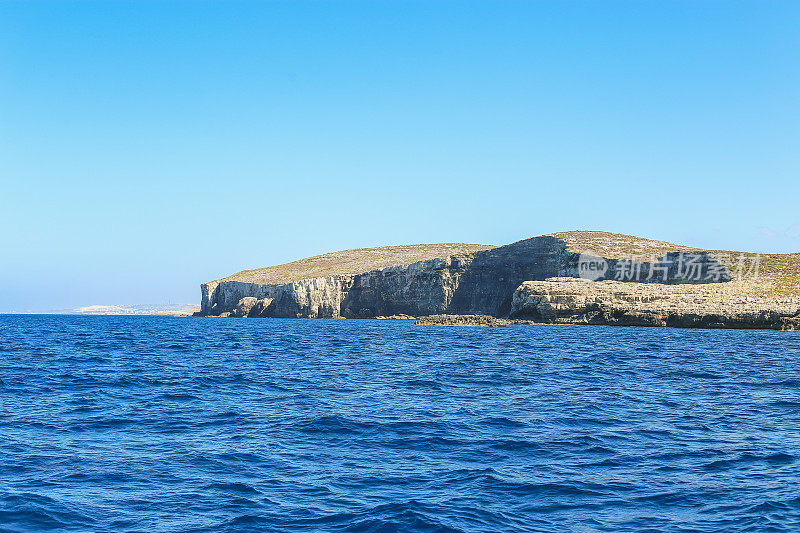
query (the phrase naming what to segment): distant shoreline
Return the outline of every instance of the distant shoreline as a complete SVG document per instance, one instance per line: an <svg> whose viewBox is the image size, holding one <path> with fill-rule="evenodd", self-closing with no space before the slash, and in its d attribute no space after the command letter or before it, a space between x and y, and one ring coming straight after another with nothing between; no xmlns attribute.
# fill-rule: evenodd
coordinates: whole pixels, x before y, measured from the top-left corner
<svg viewBox="0 0 800 533"><path fill-rule="evenodd" d="M182 305L174 306L164 306L166 309L155 306L93 306L91 307L104 308L93 311L79 311L75 309L56 310L46 311L13 311L0 314L5 315L52 315L75 316L191 316L200 310L200 306L186 306Z"/></svg>

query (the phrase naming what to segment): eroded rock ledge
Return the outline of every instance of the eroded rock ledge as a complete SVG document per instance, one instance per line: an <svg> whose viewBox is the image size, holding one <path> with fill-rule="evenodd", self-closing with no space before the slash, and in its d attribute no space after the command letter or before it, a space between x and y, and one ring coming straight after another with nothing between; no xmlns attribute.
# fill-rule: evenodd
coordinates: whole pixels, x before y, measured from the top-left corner
<svg viewBox="0 0 800 533"><path fill-rule="evenodd" d="M517 288L513 297L511 316L547 323L591 324L717 328L761 328L783 330L800 330L800 297L763 294L757 295L748 282L733 282L692 285L671 285L648 283L626 283L608 280L595 282L576 278L553 278L543 281L526 281Z"/></svg>

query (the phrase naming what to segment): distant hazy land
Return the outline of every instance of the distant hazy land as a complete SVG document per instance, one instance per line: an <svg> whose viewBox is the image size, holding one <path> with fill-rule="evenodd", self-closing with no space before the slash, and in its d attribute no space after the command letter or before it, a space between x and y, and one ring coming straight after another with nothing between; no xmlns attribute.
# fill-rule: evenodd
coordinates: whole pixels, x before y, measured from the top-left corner
<svg viewBox="0 0 800 533"><path fill-rule="evenodd" d="M187 303L182 303L178 304L150 304L128 305L92 305L70 309L60 309L40 311L20 311L12 314L56 314L79 315L158 315L189 316L200 309L198 305Z"/></svg>

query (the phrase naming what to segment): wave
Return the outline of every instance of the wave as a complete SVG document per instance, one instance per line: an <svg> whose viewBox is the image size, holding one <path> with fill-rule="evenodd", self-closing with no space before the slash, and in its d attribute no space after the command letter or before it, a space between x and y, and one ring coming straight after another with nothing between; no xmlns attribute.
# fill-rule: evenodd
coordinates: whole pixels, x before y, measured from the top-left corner
<svg viewBox="0 0 800 533"><path fill-rule="evenodd" d="M635 328L505 328L489 331L444 329L428 333L405 322L341 321L174 320L156 317L47 317L0 317L0 429L0 530L19 531L465 531L792 531L800 521L800 501L794 489L800 479L800 440L794 426L798 405L800 336L732 331L703 333Z"/></svg>

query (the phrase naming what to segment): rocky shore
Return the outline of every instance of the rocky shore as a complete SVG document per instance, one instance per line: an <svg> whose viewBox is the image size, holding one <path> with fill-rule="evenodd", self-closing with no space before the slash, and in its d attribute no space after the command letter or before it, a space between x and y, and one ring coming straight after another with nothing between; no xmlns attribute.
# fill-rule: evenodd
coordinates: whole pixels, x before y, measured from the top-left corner
<svg viewBox="0 0 800 533"><path fill-rule="evenodd" d="M714 328L800 330L800 297L777 297L755 298L747 295L747 290L735 282L721 284L688 286L639 283L623 283L609 280L597 282L576 278L552 278L547 280L524 282L514 293L510 318L499 318L482 315L434 315L421 318L414 323L420 325L466 326L503 326L519 324L556 324L642 326L663 326L687 328Z"/></svg>
<svg viewBox="0 0 800 533"><path fill-rule="evenodd" d="M419 318L417 324L466 325L505 325L526 323L635 325L680 327L800 329L800 254L755 255L732 252L699 249L630 236L599 232L567 232L531 238L504 246L454 244L420 245L353 250L317 256L288 264L243 272L201 285L202 301L199 316L311 318Z"/></svg>
<svg viewBox="0 0 800 533"><path fill-rule="evenodd" d="M719 328L762 328L784 330L800 330L800 296L756 295L747 282L734 282L692 285L671 285L648 283L626 283L608 280L596 282L572 278L553 278L543 281L528 281L520 285L514 293L511 316L528 318L547 323L595 324Z"/></svg>
<svg viewBox="0 0 800 533"><path fill-rule="evenodd" d="M494 317L487 315L458 315L438 314L421 317L415 321L415 325L457 326L472 326L499 327L517 324L534 324L535 322L528 320L524 320L501 318Z"/></svg>

